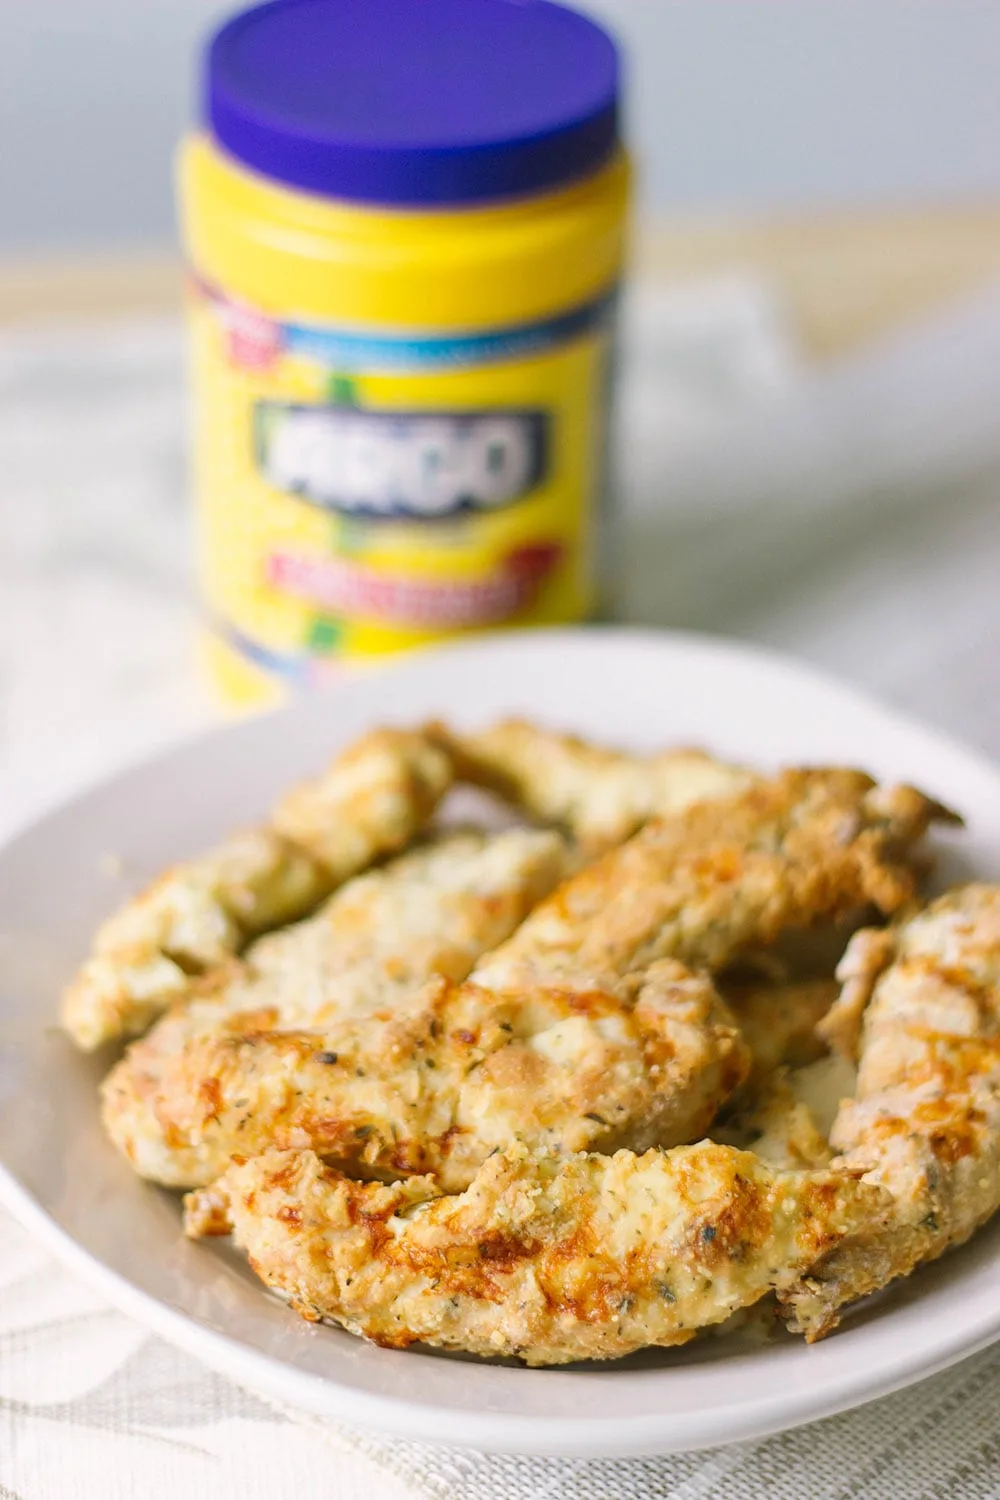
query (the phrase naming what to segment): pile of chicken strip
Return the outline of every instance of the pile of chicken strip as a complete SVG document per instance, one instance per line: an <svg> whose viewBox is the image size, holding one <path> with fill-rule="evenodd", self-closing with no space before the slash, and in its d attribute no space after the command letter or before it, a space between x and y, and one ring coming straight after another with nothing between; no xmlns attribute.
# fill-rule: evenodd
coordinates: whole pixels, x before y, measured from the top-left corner
<svg viewBox="0 0 1000 1500"><path fill-rule="evenodd" d="M551 1365L682 1344L760 1304L776 1324L813 1341L834 1330L847 1307L966 1239L1000 1207L1000 887L970 884L925 903L931 826L959 820L929 796L849 769L794 768L769 777L684 749L639 758L516 720L468 734L436 725L373 731L280 800L264 823L167 872L103 923L62 1001L62 1025L85 1051L129 1042L101 1087L106 1133L143 1179L182 1191L189 1236L231 1235L261 1280L300 1313L397 1349L416 1344ZM461 783L508 814L457 824L444 806ZM811 1102L834 1091L828 1117Z"/></svg>

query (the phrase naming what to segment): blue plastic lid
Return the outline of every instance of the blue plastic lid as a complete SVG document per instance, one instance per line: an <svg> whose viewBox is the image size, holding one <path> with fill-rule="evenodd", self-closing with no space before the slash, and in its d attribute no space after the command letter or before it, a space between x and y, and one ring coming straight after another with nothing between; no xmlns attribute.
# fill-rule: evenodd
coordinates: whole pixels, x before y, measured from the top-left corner
<svg viewBox="0 0 1000 1500"><path fill-rule="evenodd" d="M207 62L207 112L213 136L232 156L261 173L323 196L388 204L465 204L549 190L598 168L618 144L619 57L609 35L588 18L549 0L273 0L234 16L214 35Z"/></svg>

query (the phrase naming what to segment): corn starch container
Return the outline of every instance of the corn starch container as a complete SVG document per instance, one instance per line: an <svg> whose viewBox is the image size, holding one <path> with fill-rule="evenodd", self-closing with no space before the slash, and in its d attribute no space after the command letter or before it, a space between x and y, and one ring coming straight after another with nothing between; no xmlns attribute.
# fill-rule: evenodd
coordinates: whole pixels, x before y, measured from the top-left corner
<svg viewBox="0 0 1000 1500"><path fill-rule="evenodd" d="M181 150L181 201L191 269L200 573L206 612L206 648L213 676L230 702L262 703L384 654L481 628L579 621L601 606L614 305L622 258L630 172L618 135L619 60L609 36L587 18L545 0L278 0L237 15L218 31L207 54L206 125Z"/></svg>

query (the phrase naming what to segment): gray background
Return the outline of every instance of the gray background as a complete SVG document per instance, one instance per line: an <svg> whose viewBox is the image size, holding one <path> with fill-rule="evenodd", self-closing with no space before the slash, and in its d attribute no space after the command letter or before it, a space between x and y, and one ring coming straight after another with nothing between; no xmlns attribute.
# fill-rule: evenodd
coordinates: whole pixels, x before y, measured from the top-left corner
<svg viewBox="0 0 1000 1500"><path fill-rule="evenodd" d="M1000 193L1000 0L589 0L589 8L612 23L627 45L631 61L631 135L641 162L643 206L656 214L925 203L989 197ZM211 21L234 7L212 0L0 0L0 252L169 243L173 234L170 168L173 146L191 111L198 38Z"/></svg>

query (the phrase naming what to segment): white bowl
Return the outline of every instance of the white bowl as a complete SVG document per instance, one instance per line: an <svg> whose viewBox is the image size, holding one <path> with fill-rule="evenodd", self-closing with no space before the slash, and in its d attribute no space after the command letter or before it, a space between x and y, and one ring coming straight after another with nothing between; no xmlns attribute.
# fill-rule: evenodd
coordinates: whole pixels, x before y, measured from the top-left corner
<svg viewBox="0 0 1000 1500"><path fill-rule="evenodd" d="M384 1351L332 1328L306 1325L273 1299L230 1251L182 1239L177 1198L138 1181L100 1133L94 1091L109 1058L83 1059L53 1027L58 990L83 954L96 921L139 879L260 814L291 779L312 772L346 741L377 722L413 723L433 715L475 725L513 711L602 740L647 750L673 743L696 744L757 764L853 762L884 778L912 780L965 813L968 832L941 838L943 878L1000 878L1000 774L970 752L811 672L743 646L689 636L582 630L503 635L427 654L172 750L79 797L15 838L0 857L0 1197L62 1258L120 1307L226 1375L292 1405L408 1438L508 1452L597 1456L656 1454L752 1438L845 1409L936 1371L1000 1337L999 1224L879 1299L816 1347L787 1337L756 1348L717 1338L600 1367L528 1370L415 1351ZM109 853L120 857L123 874L109 875Z"/></svg>

